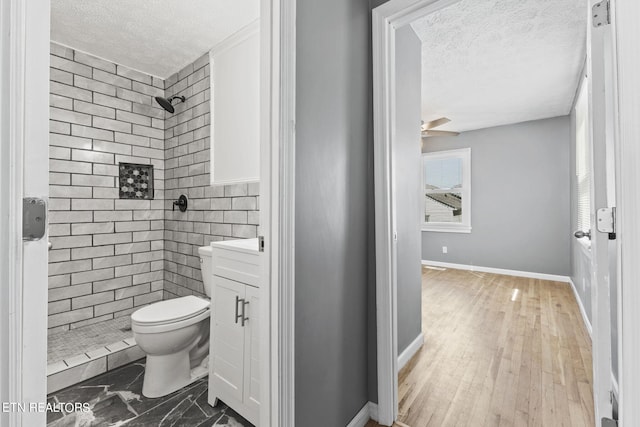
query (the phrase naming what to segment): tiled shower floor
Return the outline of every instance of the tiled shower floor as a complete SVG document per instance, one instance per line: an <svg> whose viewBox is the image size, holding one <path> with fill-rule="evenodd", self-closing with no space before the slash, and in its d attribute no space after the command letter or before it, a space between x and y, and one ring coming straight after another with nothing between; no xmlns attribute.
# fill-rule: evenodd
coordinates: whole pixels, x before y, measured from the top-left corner
<svg viewBox="0 0 640 427"><path fill-rule="evenodd" d="M131 330L131 321L129 316L119 318L85 326L51 335L48 338L48 365L116 343L132 338L133 334Z"/></svg>

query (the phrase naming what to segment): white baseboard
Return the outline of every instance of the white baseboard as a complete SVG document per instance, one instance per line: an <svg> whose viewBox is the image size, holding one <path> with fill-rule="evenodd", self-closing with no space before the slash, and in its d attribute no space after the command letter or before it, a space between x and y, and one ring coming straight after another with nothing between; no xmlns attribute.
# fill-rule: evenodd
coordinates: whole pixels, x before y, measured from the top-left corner
<svg viewBox="0 0 640 427"><path fill-rule="evenodd" d="M409 361L420 349L424 342L424 336L422 332L421 332L398 357L398 371L400 371Z"/></svg>
<svg viewBox="0 0 640 427"><path fill-rule="evenodd" d="M422 260L422 264L431 266L448 268L464 270L490 273L537 279L564 282L568 283L571 279L567 276L557 275L542 273L530 272L504 269L471 265L459 264L435 261Z"/></svg>
<svg viewBox="0 0 640 427"><path fill-rule="evenodd" d="M573 281L569 278L569 282L573 291L574 295L579 307L582 316L583 322L588 332L590 337L592 336L592 327L581 299L578 294L577 289Z"/></svg>
<svg viewBox="0 0 640 427"><path fill-rule="evenodd" d="M371 419L377 422L378 420L378 407L377 403L369 402L368 403L369 411L369 415Z"/></svg>
<svg viewBox="0 0 640 427"><path fill-rule="evenodd" d="M369 421L371 419L377 420L377 405L371 402L367 402L358 413L349 423L346 427L364 427ZM375 419L372 413L373 407L375 407Z"/></svg>

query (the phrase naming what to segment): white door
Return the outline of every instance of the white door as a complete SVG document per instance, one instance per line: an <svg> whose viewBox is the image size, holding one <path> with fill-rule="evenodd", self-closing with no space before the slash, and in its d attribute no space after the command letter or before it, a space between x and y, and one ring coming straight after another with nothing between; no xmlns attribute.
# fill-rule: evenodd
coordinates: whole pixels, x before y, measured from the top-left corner
<svg viewBox="0 0 640 427"><path fill-rule="evenodd" d="M602 418L612 418L612 407L610 396L612 390L611 325L611 291L616 291L616 284L611 281L616 275L610 264L616 265L616 245L609 243L615 238L614 234L603 230L607 220L607 214L598 215L598 210L615 207L615 137L613 129L614 108L613 52L611 26L607 24L607 6L605 2L591 0L587 40L587 70L589 85L589 103L591 159L591 246L592 336L594 387L595 423L600 427Z"/></svg>
<svg viewBox="0 0 640 427"><path fill-rule="evenodd" d="M243 398L244 333L241 317L243 310L242 303L245 296L245 285L240 283L214 275L214 292L212 300L214 301L212 324L212 343L211 347L215 349L213 353L210 385L209 401L213 404L215 397L224 399L229 396L241 402Z"/></svg>

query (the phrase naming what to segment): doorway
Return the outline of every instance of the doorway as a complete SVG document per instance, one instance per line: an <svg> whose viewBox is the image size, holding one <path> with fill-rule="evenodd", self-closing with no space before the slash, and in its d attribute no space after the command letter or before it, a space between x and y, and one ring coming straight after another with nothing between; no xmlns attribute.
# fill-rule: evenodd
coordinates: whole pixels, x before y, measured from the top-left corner
<svg viewBox="0 0 640 427"><path fill-rule="evenodd" d="M2 16L3 28L11 28L11 37L2 37L2 84L3 96L2 117L3 139L11 139L11 144L3 142L2 171L2 190L13 203L3 204L3 235L10 244L3 245L3 258L9 260L7 299L3 299L3 324L2 343L9 343L2 358L3 373L2 388L3 401L22 402L46 402L46 355L47 293L41 291L47 280L47 238L31 242L21 243L22 231L17 228L21 223L23 195L47 198L48 178L41 172L47 170L48 96L49 66L49 7L17 0L3 3ZM292 135L281 136L282 123L289 123L292 111L276 109L277 114L269 111L294 92L289 79L279 77L282 70L291 71L289 53L280 54L280 43L291 45L294 21L280 18L279 12L291 10L290 2L276 3L262 0L260 7L263 20L263 39L261 43L263 110L260 120L261 131L264 136L261 152L263 178L264 218L265 252L267 260L263 263L265 278L279 277L280 268L289 268L290 258L277 257L281 243L289 241L280 237L281 230L289 225L280 217L289 211L275 203L269 203L271 192L293 183L280 179L279 171L293 166L279 162L280 157L292 143ZM285 402L293 401L291 382L279 382L292 377L292 367L273 363L277 354L292 354L293 349L286 337L281 339L279 332L284 330L282 318L291 318L278 309L288 305L279 303L282 297L279 289L265 285L262 300L266 306L260 312L263 317L261 348L269 349L261 364L265 380L261 384L265 410L261 416L263 425L281 425L279 420L292 418L284 412L294 410L280 403L278 397L283 396ZM3 414L3 424L19 425L23 423L37 425L44 424L44 412ZM5 206L12 206L5 217ZM286 28L287 37L281 37ZM280 95L285 88L287 96ZM292 281L283 281L290 286Z"/></svg>
<svg viewBox="0 0 640 427"><path fill-rule="evenodd" d="M397 139L398 131L396 119L396 97L401 87L396 81L399 54L395 45L402 27L437 10L443 10L453 2L427 2L400 2L383 5L374 11L374 77L379 72L374 82L374 89L376 132L376 192L382 195L376 207L376 221L379 226L376 232L378 280L377 294L378 304L379 386L379 412L381 422L395 419L397 407L386 407L387 403L398 399L394 375L395 370L386 370L384 366L397 366L398 361L394 352L398 338L396 330L401 321L398 309L401 297L398 288L399 273L395 273L399 267L400 241L397 225L400 220L397 189L399 172L393 170L397 157ZM607 390L608 384L596 381L596 390ZM608 309L608 299L599 298L594 301ZM606 362L596 362L598 366L611 366ZM602 406L601 414L607 412L606 404ZM388 409L392 417L384 419ZM527 270L513 268L505 270ZM598 341L597 335L593 340ZM450 131L456 129L442 129ZM611 370L606 368L607 374ZM388 346L386 350L381 347Z"/></svg>

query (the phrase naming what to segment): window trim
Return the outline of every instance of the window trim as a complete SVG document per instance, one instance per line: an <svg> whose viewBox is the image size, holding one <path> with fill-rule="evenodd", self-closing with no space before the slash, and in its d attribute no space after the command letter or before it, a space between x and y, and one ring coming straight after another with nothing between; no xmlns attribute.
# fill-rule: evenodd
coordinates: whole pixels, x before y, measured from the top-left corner
<svg viewBox="0 0 640 427"><path fill-rule="evenodd" d="M425 159L438 159L456 157L462 160L463 177L462 178L462 189L461 193L463 202L462 219L460 223L430 222L429 223L422 221L422 231L427 232L471 233L471 158L471 147L466 148L422 153L421 176L421 196L422 216L424 216L425 208L425 173L424 168Z"/></svg>

